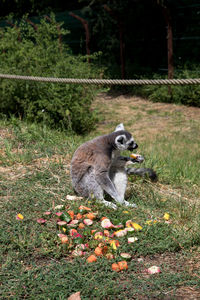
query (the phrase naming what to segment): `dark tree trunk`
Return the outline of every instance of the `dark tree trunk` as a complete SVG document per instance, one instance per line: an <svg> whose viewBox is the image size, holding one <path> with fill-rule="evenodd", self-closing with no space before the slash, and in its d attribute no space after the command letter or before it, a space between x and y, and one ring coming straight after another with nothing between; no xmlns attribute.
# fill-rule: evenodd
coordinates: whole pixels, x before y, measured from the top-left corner
<svg viewBox="0 0 200 300"><path fill-rule="evenodd" d="M174 75L174 71L173 56L173 41L172 24L172 20L169 8L162 6L162 10L165 20L167 27L167 40L168 58L168 77L169 79L173 79Z"/></svg>

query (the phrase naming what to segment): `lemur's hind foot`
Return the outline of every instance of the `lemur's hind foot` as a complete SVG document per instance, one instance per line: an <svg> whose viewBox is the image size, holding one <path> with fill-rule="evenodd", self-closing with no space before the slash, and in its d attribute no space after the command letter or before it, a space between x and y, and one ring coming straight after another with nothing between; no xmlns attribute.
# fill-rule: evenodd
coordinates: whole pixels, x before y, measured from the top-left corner
<svg viewBox="0 0 200 300"><path fill-rule="evenodd" d="M127 207L133 208L137 208L137 205L134 203L129 203L129 202L124 200L123 205Z"/></svg>

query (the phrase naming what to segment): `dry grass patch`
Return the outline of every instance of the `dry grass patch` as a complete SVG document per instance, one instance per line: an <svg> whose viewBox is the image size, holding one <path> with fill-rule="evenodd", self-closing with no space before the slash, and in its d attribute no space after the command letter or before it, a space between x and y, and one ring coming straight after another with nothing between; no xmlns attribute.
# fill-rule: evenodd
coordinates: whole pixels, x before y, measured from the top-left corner
<svg viewBox="0 0 200 300"><path fill-rule="evenodd" d="M110 128L121 122L125 124L127 129L133 133L139 140L143 140L149 137L153 140L159 135L166 135L164 136L172 135L177 129L175 125L181 122L181 131L191 131L190 121L199 121L200 117L200 108L188 107L174 104L160 103L154 103L138 97L124 96L109 96L101 93L96 99L94 105L96 107L103 113L104 119L98 126L97 130L105 133L109 132Z"/></svg>

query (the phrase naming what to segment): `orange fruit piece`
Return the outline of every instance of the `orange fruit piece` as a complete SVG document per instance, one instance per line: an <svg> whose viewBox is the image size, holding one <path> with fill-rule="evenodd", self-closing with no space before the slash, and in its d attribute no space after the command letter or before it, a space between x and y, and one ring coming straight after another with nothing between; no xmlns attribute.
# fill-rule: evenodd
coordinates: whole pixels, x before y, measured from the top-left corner
<svg viewBox="0 0 200 300"><path fill-rule="evenodd" d="M80 229L82 229L86 226L82 223L80 223L79 226Z"/></svg>
<svg viewBox="0 0 200 300"><path fill-rule="evenodd" d="M115 245L117 247L121 246L120 245L119 241L117 240L109 240L109 242L111 245Z"/></svg>
<svg viewBox="0 0 200 300"><path fill-rule="evenodd" d="M92 220L95 219L96 216L91 212L90 212L87 214L86 215L87 218Z"/></svg>
<svg viewBox="0 0 200 300"><path fill-rule="evenodd" d="M69 241L68 237L66 236L62 236L61 239L61 243L64 244L68 243Z"/></svg>
<svg viewBox="0 0 200 300"><path fill-rule="evenodd" d="M92 211L90 210L92 209L85 206L81 205L79 208L79 210L81 210Z"/></svg>
<svg viewBox="0 0 200 300"><path fill-rule="evenodd" d="M74 211L70 210L69 210L66 212L70 215L71 219L74 219Z"/></svg>
<svg viewBox="0 0 200 300"><path fill-rule="evenodd" d="M138 156L137 155L132 153L131 155L130 153L130 157L134 159L136 159Z"/></svg>
<svg viewBox="0 0 200 300"><path fill-rule="evenodd" d="M76 219L79 220L83 218L82 214L78 213L76 216Z"/></svg>
<svg viewBox="0 0 200 300"><path fill-rule="evenodd" d="M107 246L103 246L102 250L102 254L105 255L108 251L108 247Z"/></svg>
<svg viewBox="0 0 200 300"><path fill-rule="evenodd" d="M105 255L108 260L114 259L114 255L111 253L106 253Z"/></svg>
<svg viewBox="0 0 200 300"><path fill-rule="evenodd" d="M112 270L118 272L120 271L120 267L119 267L118 263L113 263L112 266Z"/></svg>
<svg viewBox="0 0 200 300"><path fill-rule="evenodd" d="M94 252L95 252L96 255L99 256L103 255L103 251L101 247L96 247Z"/></svg>
<svg viewBox="0 0 200 300"><path fill-rule="evenodd" d="M119 263L118 261L118 265L120 269L121 270L127 270L128 269L128 265L126 261L120 261Z"/></svg>
<svg viewBox="0 0 200 300"><path fill-rule="evenodd" d="M97 257L94 255L90 255L87 259L88 264L89 263L96 262L97 261Z"/></svg>
<svg viewBox="0 0 200 300"><path fill-rule="evenodd" d="M104 235L107 237L109 237L110 234L108 230L104 230Z"/></svg>
<svg viewBox="0 0 200 300"><path fill-rule="evenodd" d="M74 228L70 230L70 236L73 236L74 234L78 233L76 229L75 230Z"/></svg>

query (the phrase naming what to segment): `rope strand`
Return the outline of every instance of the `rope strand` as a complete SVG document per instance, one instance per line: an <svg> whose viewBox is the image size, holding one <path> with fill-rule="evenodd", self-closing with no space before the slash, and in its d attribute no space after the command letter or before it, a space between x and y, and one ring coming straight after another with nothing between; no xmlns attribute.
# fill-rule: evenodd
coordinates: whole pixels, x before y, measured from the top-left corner
<svg viewBox="0 0 200 300"><path fill-rule="evenodd" d="M46 77L30 76L14 75L6 74L0 74L0 78L5 79L26 80L40 82L51 82L55 83L76 84L82 84L111 85L187 85L200 84L200 78L188 79L130 79L126 80L116 79L89 79L67 78Z"/></svg>

